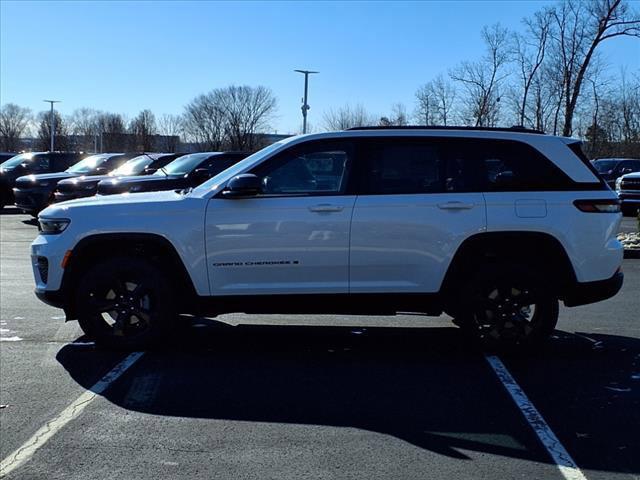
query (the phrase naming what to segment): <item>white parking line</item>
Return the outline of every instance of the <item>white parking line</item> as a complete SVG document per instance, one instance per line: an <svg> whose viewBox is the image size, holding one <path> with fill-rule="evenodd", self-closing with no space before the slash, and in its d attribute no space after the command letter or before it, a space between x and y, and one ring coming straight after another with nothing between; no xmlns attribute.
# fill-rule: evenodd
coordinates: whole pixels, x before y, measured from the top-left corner
<svg viewBox="0 0 640 480"><path fill-rule="evenodd" d="M108 389L111 384L117 380L120 376L143 356L143 352L136 352L129 355L96 383L90 389L79 396L76 400L40 429L20 447L0 462L0 478L5 476L30 459L35 452L40 448L62 428L68 423L79 416L86 407L98 396Z"/></svg>
<svg viewBox="0 0 640 480"><path fill-rule="evenodd" d="M486 356L485 358L518 407L557 466L564 478L568 480L586 480L585 476L538 411L515 380L501 360L496 356Z"/></svg>

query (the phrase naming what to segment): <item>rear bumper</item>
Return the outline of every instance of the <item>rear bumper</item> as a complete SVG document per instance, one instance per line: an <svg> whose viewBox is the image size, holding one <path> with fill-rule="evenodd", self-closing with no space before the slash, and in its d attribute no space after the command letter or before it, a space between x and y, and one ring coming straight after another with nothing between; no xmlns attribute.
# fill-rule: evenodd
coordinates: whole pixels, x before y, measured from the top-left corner
<svg viewBox="0 0 640 480"><path fill-rule="evenodd" d="M565 305L568 307L583 305L598 302L613 297L619 292L623 284L624 276L622 272L618 271L611 277L605 280L590 282L578 282L571 287L563 299Z"/></svg>

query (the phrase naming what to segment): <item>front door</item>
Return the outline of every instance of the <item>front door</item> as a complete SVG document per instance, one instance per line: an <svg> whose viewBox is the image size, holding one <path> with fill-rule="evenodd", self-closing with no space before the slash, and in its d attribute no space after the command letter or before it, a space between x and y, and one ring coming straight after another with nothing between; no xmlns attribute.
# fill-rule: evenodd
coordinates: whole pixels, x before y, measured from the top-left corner
<svg viewBox="0 0 640 480"><path fill-rule="evenodd" d="M355 196L348 192L349 174L353 160L354 148L349 142L317 141L293 147L277 155L250 171L262 178L263 190L261 194L251 198L229 199L219 196L210 200L206 215L206 240L209 281L212 295L239 295L293 293L347 293L350 225Z"/></svg>

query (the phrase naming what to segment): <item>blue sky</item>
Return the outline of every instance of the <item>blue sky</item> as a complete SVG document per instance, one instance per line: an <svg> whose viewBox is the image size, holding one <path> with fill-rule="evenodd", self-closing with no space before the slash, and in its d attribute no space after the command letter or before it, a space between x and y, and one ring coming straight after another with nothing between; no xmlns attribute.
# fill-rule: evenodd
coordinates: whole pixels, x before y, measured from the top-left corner
<svg viewBox="0 0 640 480"><path fill-rule="evenodd" d="M322 73L311 78L309 123L321 124L324 111L349 103L362 103L371 113L386 114L395 102L403 102L412 111L417 87L464 60L478 59L483 49L479 34L482 26L498 22L512 29L520 29L520 20L550 2L534 1L310 2L186 2L158 1L64 2L52 1L32 2L0 1L0 103L13 102L36 111L47 109L41 99L52 98L64 101L57 106L63 115L84 106L132 115L147 107L156 113L180 113L187 102L200 93L232 84L263 85L273 89L279 105L273 128L280 132L295 132L301 125L302 76L292 71L297 68L318 70ZM640 40L620 37L603 45L613 75L623 66L632 72L640 71Z"/></svg>

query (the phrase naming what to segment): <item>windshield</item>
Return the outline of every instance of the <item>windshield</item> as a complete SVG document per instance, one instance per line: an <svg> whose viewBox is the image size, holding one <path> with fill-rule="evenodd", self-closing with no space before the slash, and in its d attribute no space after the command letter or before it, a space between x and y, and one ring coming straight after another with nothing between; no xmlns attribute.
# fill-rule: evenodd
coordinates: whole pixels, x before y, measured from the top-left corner
<svg viewBox="0 0 640 480"><path fill-rule="evenodd" d="M154 158L146 155L140 155L128 161L116 169L112 171L109 175L116 176L126 176L137 175L144 171L145 168L150 164L156 160Z"/></svg>
<svg viewBox="0 0 640 480"><path fill-rule="evenodd" d="M73 173L88 173L94 170L98 166L106 161L110 157L103 155L94 155L85 158L71 167L66 170L66 172Z"/></svg>
<svg viewBox="0 0 640 480"><path fill-rule="evenodd" d="M154 173L161 176L168 175L184 175L191 172L193 170L204 160L212 155L209 153L198 153L183 156L171 162L162 169L161 169Z"/></svg>
<svg viewBox="0 0 640 480"><path fill-rule="evenodd" d="M593 163L594 166L596 170L600 173L606 173L614 169L619 161L611 160L598 160Z"/></svg>
<svg viewBox="0 0 640 480"><path fill-rule="evenodd" d="M34 155L33 153L25 153L23 154L19 154L0 164L0 169L7 170L11 170L13 169L22 163L31 161Z"/></svg>
<svg viewBox="0 0 640 480"><path fill-rule="evenodd" d="M270 145L247 157L241 161L216 175L193 190L194 194L202 194L218 186L219 183L240 173L244 170L256 163L266 156L267 156L287 143L288 143L287 139Z"/></svg>

